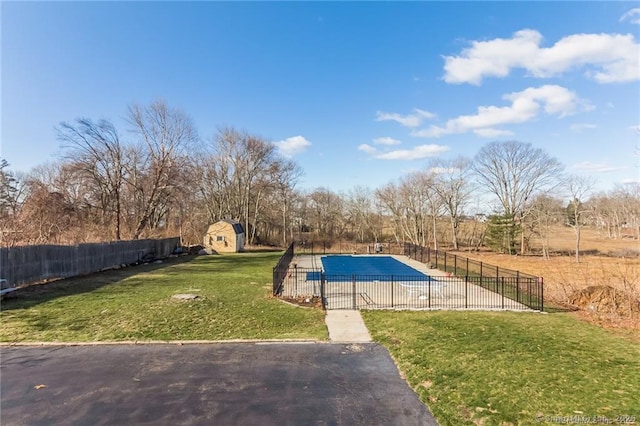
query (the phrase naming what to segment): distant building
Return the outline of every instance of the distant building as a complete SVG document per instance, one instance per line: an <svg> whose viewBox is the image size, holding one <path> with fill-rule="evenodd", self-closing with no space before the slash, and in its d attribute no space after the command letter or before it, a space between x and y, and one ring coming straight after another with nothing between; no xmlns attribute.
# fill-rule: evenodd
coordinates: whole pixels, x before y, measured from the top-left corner
<svg viewBox="0 0 640 426"><path fill-rule="evenodd" d="M210 248L220 253L239 252L244 250L245 233L242 224L233 220L222 220L209 226L204 237L203 243L205 247Z"/></svg>

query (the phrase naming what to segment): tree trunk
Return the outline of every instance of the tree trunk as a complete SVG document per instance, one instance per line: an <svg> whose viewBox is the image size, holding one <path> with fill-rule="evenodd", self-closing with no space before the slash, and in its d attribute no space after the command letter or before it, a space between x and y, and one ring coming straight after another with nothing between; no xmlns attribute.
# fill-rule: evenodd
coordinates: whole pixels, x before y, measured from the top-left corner
<svg viewBox="0 0 640 426"><path fill-rule="evenodd" d="M452 216L451 220L452 232L452 242L454 250L458 250L458 246L457 231L457 226L456 221Z"/></svg>
<svg viewBox="0 0 640 426"><path fill-rule="evenodd" d="M116 193L116 240L121 240L121 200L120 193L119 189Z"/></svg>
<svg viewBox="0 0 640 426"><path fill-rule="evenodd" d="M432 216L433 236L434 246L434 250L438 250L437 233L437 216L435 215Z"/></svg>
<svg viewBox="0 0 640 426"><path fill-rule="evenodd" d="M576 235L576 240L575 255L576 263L580 263L579 252L580 244L581 230L579 225L576 225L575 229Z"/></svg>
<svg viewBox="0 0 640 426"><path fill-rule="evenodd" d="M287 232L286 219L287 207L286 196L285 194L285 198L283 201L283 215L282 217L283 221L282 226L283 246L286 247L287 245Z"/></svg>

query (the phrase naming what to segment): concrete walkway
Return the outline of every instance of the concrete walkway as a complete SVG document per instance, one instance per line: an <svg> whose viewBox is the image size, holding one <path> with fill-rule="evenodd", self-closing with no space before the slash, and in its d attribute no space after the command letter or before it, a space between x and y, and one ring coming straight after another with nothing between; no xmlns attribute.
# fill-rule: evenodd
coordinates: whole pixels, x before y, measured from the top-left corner
<svg viewBox="0 0 640 426"><path fill-rule="evenodd" d="M328 330L331 342L350 343L364 343L373 341L366 327L359 311L355 310L327 310L325 320Z"/></svg>

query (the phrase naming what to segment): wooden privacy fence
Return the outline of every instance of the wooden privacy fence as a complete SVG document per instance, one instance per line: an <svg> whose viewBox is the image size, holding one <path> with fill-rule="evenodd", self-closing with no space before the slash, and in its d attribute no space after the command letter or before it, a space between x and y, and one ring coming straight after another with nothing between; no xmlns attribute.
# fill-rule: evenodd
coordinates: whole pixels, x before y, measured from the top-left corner
<svg viewBox="0 0 640 426"><path fill-rule="evenodd" d="M96 272L124 264L132 264L140 261L147 255L152 255L156 257L165 257L172 253L180 244L180 237L173 238L120 241L101 243L90 243L71 246L59 245L41 245L0 248L0 279L6 279L9 286L15 287L48 279L64 278Z"/></svg>

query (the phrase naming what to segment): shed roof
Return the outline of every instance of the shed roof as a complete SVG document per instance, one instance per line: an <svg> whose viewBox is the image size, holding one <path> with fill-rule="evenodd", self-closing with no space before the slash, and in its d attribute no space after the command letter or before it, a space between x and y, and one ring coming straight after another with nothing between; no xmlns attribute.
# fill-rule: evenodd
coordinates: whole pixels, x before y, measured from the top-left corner
<svg viewBox="0 0 640 426"><path fill-rule="evenodd" d="M225 219L221 221L232 225L233 229L236 234L240 234L244 233L244 229L241 223L237 221L228 219Z"/></svg>

